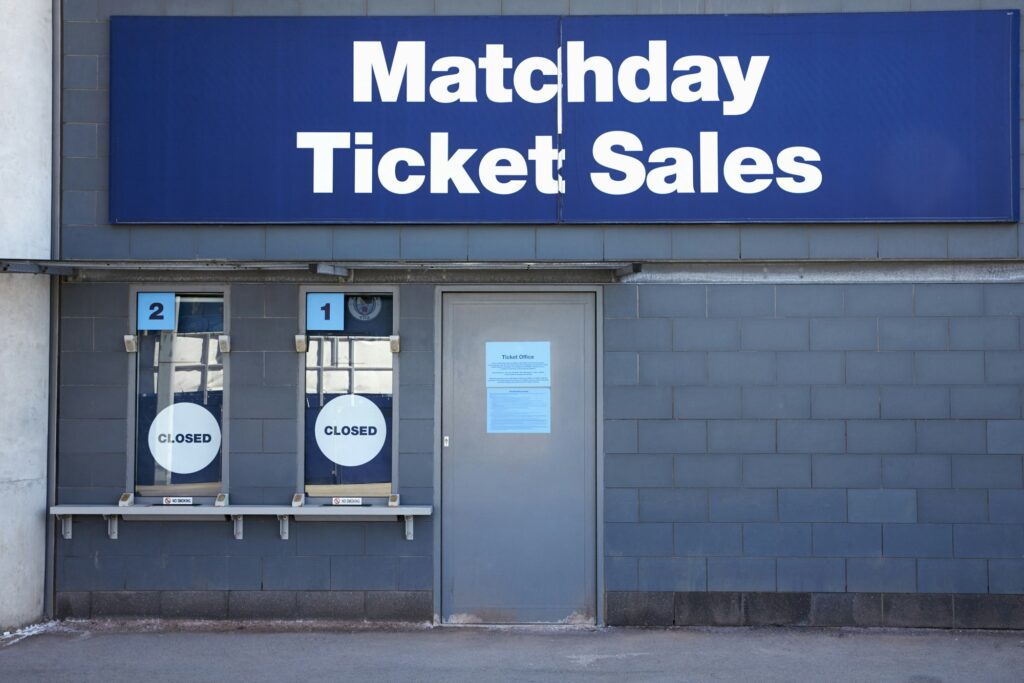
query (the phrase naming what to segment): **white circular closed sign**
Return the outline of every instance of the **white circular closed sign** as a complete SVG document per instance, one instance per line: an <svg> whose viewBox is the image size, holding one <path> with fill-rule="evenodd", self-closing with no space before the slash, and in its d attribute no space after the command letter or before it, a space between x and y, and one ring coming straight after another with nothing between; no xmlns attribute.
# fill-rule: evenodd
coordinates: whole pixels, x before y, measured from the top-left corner
<svg viewBox="0 0 1024 683"><path fill-rule="evenodd" d="M149 430L148 443L151 454L161 467L175 474L190 474L200 471L212 462L221 447L221 430L216 418L204 407L189 402L169 405L158 413Z"/></svg>
<svg viewBox="0 0 1024 683"><path fill-rule="evenodd" d="M321 410L316 420L315 429L317 444L326 457L339 465L352 467L367 463L379 453L384 444L387 434L387 427L383 413L373 402L362 396L351 394L336 397L327 403Z"/></svg>

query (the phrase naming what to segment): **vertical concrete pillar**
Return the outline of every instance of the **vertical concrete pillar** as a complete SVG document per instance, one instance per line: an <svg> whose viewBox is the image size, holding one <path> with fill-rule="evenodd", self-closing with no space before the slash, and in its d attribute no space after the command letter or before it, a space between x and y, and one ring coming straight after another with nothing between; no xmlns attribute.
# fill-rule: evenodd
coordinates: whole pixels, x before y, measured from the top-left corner
<svg viewBox="0 0 1024 683"><path fill-rule="evenodd" d="M45 275L0 274L0 578L0 630L30 623L42 618L45 566L50 281ZM52 53L52 0L21 0L4 3L0 32L0 199L0 259L47 259L51 257Z"/></svg>

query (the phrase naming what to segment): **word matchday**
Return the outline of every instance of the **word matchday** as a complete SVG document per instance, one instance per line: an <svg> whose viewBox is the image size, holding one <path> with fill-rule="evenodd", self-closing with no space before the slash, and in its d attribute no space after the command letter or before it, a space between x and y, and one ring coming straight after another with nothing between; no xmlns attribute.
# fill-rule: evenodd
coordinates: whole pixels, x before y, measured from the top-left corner
<svg viewBox="0 0 1024 683"><path fill-rule="evenodd" d="M723 101L722 113L728 116L743 115L752 107L769 61L768 56L752 56L745 73L738 56L711 57L700 55L682 56L672 62L671 72L678 75L670 80L667 40L648 41L648 54L627 57L616 68L609 59L600 55L586 56L585 41L568 41L565 72L561 74L562 50L558 48L555 60L539 56L528 57L517 64L505 54L505 44L488 44L482 57L445 56L434 60L430 70L432 77L427 88L426 41L398 41L389 64L381 41L358 41L353 43L353 102L373 102L375 93L381 102L425 102L427 95L437 103L478 102L478 71L483 72L485 99L495 103L512 103L516 97L525 102L536 104L548 102L558 96L563 78L567 84L568 103L588 102L587 76L592 76L592 102L612 102L616 86L622 98L632 103L665 102L670 98L682 103L720 101L720 82L723 77L733 98ZM509 71L513 75L510 88L507 76Z"/></svg>

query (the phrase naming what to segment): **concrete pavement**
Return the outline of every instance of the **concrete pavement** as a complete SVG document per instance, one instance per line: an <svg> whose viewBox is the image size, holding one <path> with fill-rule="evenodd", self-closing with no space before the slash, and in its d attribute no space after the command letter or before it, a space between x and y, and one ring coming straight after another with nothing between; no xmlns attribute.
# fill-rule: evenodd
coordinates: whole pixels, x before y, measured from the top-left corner
<svg viewBox="0 0 1024 683"><path fill-rule="evenodd" d="M1016 682L1024 679L1024 632L754 628L661 630L542 628L364 628L331 630L323 624L236 622L69 622L51 625L34 636L0 638L0 681L313 681L317 680L430 681L794 681L888 681L930 683L959 681Z"/></svg>

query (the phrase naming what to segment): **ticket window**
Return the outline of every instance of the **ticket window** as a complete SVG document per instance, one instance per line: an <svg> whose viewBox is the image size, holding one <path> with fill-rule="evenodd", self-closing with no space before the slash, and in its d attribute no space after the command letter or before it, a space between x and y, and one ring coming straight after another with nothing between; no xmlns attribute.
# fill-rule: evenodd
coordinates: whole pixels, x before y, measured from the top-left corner
<svg viewBox="0 0 1024 683"><path fill-rule="evenodd" d="M385 497L393 492L393 435L394 361L390 337L394 334L393 297L389 294L358 294L334 292L306 292L306 319L307 343L304 365L304 490L308 497Z"/></svg>
<svg viewBox="0 0 1024 683"><path fill-rule="evenodd" d="M138 330L135 450L135 492L137 496L214 496L222 491L222 422L224 398L224 363L218 339L225 331L224 298L222 294L201 294L162 292L137 292L137 326Z"/></svg>

